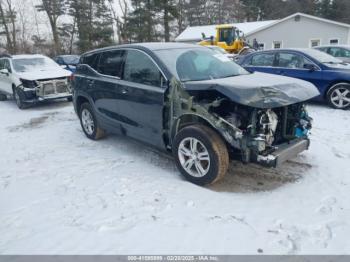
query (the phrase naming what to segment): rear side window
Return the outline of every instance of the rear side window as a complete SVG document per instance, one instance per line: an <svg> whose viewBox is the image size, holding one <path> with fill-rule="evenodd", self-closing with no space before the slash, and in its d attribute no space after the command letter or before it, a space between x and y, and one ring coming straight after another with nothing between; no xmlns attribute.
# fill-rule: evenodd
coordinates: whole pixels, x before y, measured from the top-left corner
<svg viewBox="0 0 350 262"><path fill-rule="evenodd" d="M162 76L160 71L153 61L147 55L140 51L132 50L128 50L126 59L125 63L123 79L126 81L148 85L159 87L161 86L161 78Z"/></svg>
<svg viewBox="0 0 350 262"><path fill-rule="evenodd" d="M274 53L271 53L267 54L258 54L252 57L250 65L255 66L261 66L272 67L274 64L275 55Z"/></svg>
<svg viewBox="0 0 350 262"><path fill-rule="evenodd" d="M110 51L102 53L99 62L97 69L98 72L102 74L121 78L123 64L125 51L121 50L113 50L115 51Z"/></svg>
<svg viewBox="0 0 350 262"><path fill-rule="evenodd" d="M84 64L88 65L92 68L96 70L97 70L97 66L99 55L100 54L87 54L89 55L85 55L82 59L81 63Z"/></svg>

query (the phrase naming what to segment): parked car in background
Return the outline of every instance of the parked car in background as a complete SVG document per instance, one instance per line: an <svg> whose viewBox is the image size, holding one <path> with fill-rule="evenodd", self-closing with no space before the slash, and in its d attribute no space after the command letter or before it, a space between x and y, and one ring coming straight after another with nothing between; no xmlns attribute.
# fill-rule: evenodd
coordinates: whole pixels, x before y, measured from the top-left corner
<svg viewBox="0 0 350 262"><path fill-rule="evenodd" d="M73 103L80 120L83 131L88 138L95 140L102 138L107 132L120 133L148 144L167 152L172 152L179 169L186 179L196 184L203 185L215 183L225 175L228 168L230 156L237 155L239 159L245 163L253 162L270 167L276 167L309 147L309 132L311 128L311 121L303 102L320 94L311 83L296 79L259 73L250 73L225 56L205 47L187 44L167 43L144 43L126 45L101 49L84 54L77 68L73 82Z"/></svg>
<svg viewBox="0 0 350 262"><path fill-rule="evenodd" d="M346 63L350 63L350 45L331 45L329 46L324 46L316 47L315 49L326 53L341 60Z"/></svg>
<svg viewBox="0 0 350 262"><path fill-rule="evenodd" d="M62 55L54 58L54 61L60 65L61 67L74 73L76 70L76 66L79 64L80 56L76 55Z"/></svg>
<svg viewBox="0 0 350 262"><path fill-rule="evenodd" d="M72 99L70 80L71 72L63 69L51 59L42 55L16 55L14 56L6 56L0 57L0 91L2 99L6 99L8 95L13 95L18 107L22 109L31 104L46 100L52 100L65 98L71 101Z"/></svg>
<svg viewBox="0 0 350 262"><path fill-rule="evenodd" d="M320 92L320 96L313 99L319 101L327 101L329 105L337 109L346 109L350 107L350 65L344 63L340 60L320 51L313 49L277 49L279 50L262 51L253 53L246 56L239 62L243 67L252 72L261 72L292 77L308 81L314 84Z"/></svg>

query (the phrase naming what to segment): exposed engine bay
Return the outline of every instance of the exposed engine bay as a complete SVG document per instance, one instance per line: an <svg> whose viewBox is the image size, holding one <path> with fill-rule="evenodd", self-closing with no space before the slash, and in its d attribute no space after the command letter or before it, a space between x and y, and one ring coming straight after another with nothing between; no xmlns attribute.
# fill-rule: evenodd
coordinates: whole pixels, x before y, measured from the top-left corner
<svg viewBox="0 0 350 262"><path fill-rule="evenodd" d="M290 155L299 153L305 150L309 147L309 141L308 137L312 126L312 119L308 114L304 102L279 107L269 108L257 108L236 103L215 90L188 92L184 92L178 88L174 95L180 97L181 105L176 103L171 110L174 114L174 118L178 113L187 115L189 113L193 114L197 117L206 119L225 139L234 154L239 154L242 161L246 163L255 162L267 166L275 167L282 161L286 161Z"/></svg>

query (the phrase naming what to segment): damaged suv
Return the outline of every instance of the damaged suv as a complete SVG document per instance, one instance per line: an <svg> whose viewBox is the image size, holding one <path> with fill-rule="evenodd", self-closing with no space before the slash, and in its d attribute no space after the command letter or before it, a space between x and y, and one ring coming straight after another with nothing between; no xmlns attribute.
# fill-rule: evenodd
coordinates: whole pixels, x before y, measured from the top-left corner
<svg viewBox="0 0 350 262"><path fill-rule="evenodd" d="M256 163L269 167L276 167L310 147L309 137L312 121L306 110L304 102L318 95L318 90L310 83L296 79L259 73L250 73L225 56L204 47L185 44L165 43L146 43L119 46L96 50L83 55L73 80L73 100L75 109L79 117L83 131L88 138L95 140L102 138L107 132L123 134L149 144L159 149L173 153L177 166L186 179L198 185L214 184L227 173L230 158L238 158L245 163Z"/></svg>
<svg viewBox="0 0 350 262"><path fill-rule="evenodd" d="M1 57L0 58L0 91L2 100L6 99L8 95L13 95L17 105L21 109L27 108L30 104L34 104L41 101L66 98L71 102L72 98L70 83L71 72L61 68L60 66L51 59L42 55L20 55L10 56L6 55Z"/></svg>

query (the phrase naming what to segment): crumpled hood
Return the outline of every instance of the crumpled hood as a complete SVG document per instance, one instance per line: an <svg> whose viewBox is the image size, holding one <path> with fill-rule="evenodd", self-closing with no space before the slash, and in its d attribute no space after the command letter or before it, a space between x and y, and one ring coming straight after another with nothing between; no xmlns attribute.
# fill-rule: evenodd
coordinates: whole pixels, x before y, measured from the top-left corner
<svg viewBox="0 0 350 262"><path fill-rule="evenodd" d="M288 77L278 76L270 74L260 73L252 73L254 74L243 75L239 76L213 80L189 82L185 82L185 89L189 91L194 91L215 90L224 95L236 103L257 108L273 108L286 106L297 103L306 101L320 95L318 89L311 83L301 80Z"/></svg>
<svg viewBox="0 0 350 262"><path fill-rule="evenodd" d="M25 72L17 72L18 76L23 79L28 80L32 80L30 81L36 80L53 79L55 78L68 77L72 74L70 71L63 69L59 68L55 69L57 68L53 69L41 70L36 70Z"/></svg>

